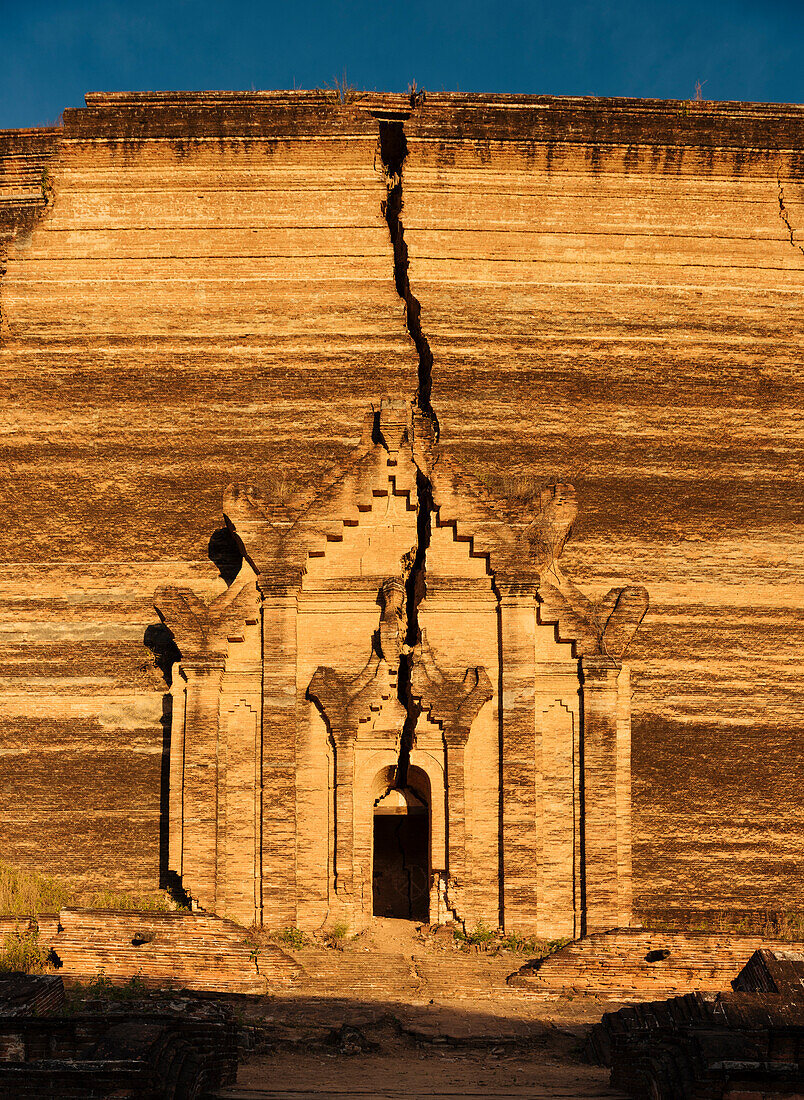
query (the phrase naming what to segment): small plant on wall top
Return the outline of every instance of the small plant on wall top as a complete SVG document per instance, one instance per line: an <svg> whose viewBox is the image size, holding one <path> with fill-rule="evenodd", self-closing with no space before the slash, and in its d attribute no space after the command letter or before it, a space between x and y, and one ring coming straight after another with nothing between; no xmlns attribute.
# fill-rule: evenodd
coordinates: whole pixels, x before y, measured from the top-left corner
<svg viewBox="0 0 804 1100"><path fill-rule="evenodd" d="M47 204L51 203L54 193L52 177L47 167L43 168L40 180L40 187L43 201Z"/></svg>
<svg viewBox="0 0 804 1100"><path fill-rule="evenodd" d="M46 969L49 963L49 955L40 942L37 929L26 931L17 931L5 936L0 942L0 973L19 972L30 974L40 973Z"/></svg>
<svg viewBox="0 0 804 1100"><path fill-rule="evenodd" d="M335 922L327 931L324 937L324 941L327 946L342 950L349 928L348 924L341 922Z"/></svg>
<svg viewBox="0 0 804 1100"><path fill-rule="evenodd" d="M358 93L356 86L348 83L345 68L341 78L335 77L333 80L333 85L341 103L346 104L351 102L357 97Z"/></svg>

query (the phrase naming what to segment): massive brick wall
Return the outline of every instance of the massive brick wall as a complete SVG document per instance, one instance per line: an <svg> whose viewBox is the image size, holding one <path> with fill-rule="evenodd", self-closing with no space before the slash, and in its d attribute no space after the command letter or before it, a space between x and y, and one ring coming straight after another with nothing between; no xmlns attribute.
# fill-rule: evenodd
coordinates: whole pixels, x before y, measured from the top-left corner
<svg viewBox="0 0 804 1100"><path fill-rule="evenodd" d="M431 97L408 123L403 216L415 289L434 358L433 391L446 438L457 457L474 469L573 481L585 508L577 536L566 552L567 567L592 591L636 577L649 588L653 605L633 649L634 874L637 904L800 905L802 759L798 743L802 639L800 415L804 280L804 109L732 104L632 103L622 107L593 101L472 101L465 97Z"/></svg>
<svg viewBox="0 0 804 1100"><path fill-rule="evenodd" d="M163 680L142 643L146 628L157 620L151 602L155 585L169 582L214 587L218 573L207 559L208 538L221 524L221 491L231 479L282 482L316 474L352 448L368 404L378 393L413 390L417 359L405 327L381 205L387 189L375 162L377 123L366 112L340 108L335 95L309 95L225 99L201 108L190 99L162 111L96 96L88 110L68 111L51 170L53 198L34 230L9 247L0 297L5 434L1 492L7 508L2 533L2 680L0 688L3 852L42 867L134 887L158 878ZM36 164L27 173L41 202L40 172Z"/></svg>
<svg viewBox="0 0 804 1100"><path fill-rule="evenodd" d="M402 97L371 97L342 105L331 93L294 95L89 97L87 110L65 112L64 129L2 135L0 208L19 231L2 264L0 365L5 391L0 642L0 761L2 849L23 862L129 885L148 885L158 876L163 683L142 643L157 582L221 585L205 551L220 516L220 490L232 478L282 484L313 477L355 442L363 407L383 392L412 393L418 362L395 286L376 116L405 118L402 223L422 329L433 353L432 396L448 451L484 478L572 480L585 509L566 564L592 593L629 579L647 584L653 605L633 651L635 899L638 906L793 906L801 902L797 868L800 791L798 656L802 640L799 481L804 215L804 108L432 95L413 109Z"/></svg>

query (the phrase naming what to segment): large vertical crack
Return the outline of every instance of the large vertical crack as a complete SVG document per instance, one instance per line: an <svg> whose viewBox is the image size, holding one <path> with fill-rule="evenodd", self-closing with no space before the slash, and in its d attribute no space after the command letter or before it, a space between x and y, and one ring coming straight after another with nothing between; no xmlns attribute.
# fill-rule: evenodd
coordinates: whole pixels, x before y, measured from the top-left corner
<svg viewBox="0 0 804 1100"><path fill-rule="evenodd" d="M408 149L403 122L399 120L379 120L379 149L388 192L381 206L393 248L394 282L397 293L404 303L406 328L415 346L418 357L417 385L413 401L413 433L425 436L423 445L411 438L417 463L417 533L416 552L406 584L407 633L399 671L399 697L407 712L401 738L399 761L395 779L398 789L406 786L415 731L421 710L411 693L411 674L415 648L420 641L419 608L426 591L426 555L430 544L433 503L432 486L426 472L428 454L439 433L438 419L431 403L433 354L422 328L420 302L412 292L409 274L409 259L402 218L403 204L403 171Z"/></svg>
<svg viewBox="0 0 804 1100"><path fill-rule="evenodd" d="M388 228L393 248L395 289L405 305L406 328L415 345L418 356L418 375L415 405L432 422L437 437L438 431L438 420L431 403L433 354L422 328L420 302L412 292L409 277L409 258L402 219L403 201L403 170L408 151L403 121L381 120L379 124L380 153L386 180L387 196L381 206Z"/></svg>
<svg viewBox="0 0 804 1100"><path fill-rule="evenodd" d="M411 687L411 679L415 648L421 640L421 629L419 623L419 607L426 594L426 554L430 544L433 507L432 489L429 480L421 471L417 469L417 494L418 498L416 554L406 584L407 628L404 650L401 656L398 681L399 687L399 698L406 710L407 716L403 726L400 744L400 752L395 781L398 788L407 786L410 755L414 740L416 726L422 710L413 697Z"/></svg>
<svg viewBox="0 0 804 1100"><path fill-rule="evenodd" d="M790 222L786 206L784 200L784 190L781 175L781 169L777 169L778 200L779 206L779 217L783 222L789 235L789 242L791 246L797 249L804 255L804 247L796 242L794 236L794 229Z"/></svg>

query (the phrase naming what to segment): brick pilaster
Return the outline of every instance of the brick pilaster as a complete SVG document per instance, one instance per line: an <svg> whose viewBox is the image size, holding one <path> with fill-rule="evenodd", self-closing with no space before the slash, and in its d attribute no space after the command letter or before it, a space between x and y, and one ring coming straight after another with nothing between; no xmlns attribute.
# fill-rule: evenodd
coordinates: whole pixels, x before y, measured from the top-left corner
<svg viewBox="0 0 804 1100"><path fill-rule="evenodd" d="M583 706L581 751L582 773L582 864L581 873L583 916L583 930L586 934L616 927L620 921L619 888L620 855L618 848L618 685L619 666L607 657L585 657L582 661L582 694Z"/></svg>

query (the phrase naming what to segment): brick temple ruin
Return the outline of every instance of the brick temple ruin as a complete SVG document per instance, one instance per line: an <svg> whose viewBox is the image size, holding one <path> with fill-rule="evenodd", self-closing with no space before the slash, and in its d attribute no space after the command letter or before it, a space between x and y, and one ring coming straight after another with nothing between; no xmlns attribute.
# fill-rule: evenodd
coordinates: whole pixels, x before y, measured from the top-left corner
<svg viewBox="0 0 804 1100"><path fill-rule="evenodd" d="M558 563L577 511L572 485L546 488L516 519L500 511L481 484L437 451L434 421L405 400L385 400L366 418L360 447L309 497L280 507L248 486L229 485L224 498L225 518L244 559L229 588L209 606L187 588L162 587L155 602L182 655L173 683L173 732L170 751L170 868L200 906L242 922L313 929L335 919L361 928L373 915L531 930L549 939L631 923L630 686L622 659L648 607L644 587L620 587L593 604L564 574Z"/></svg>
<svg viewBox="0 0 804 1100"><path fill-rule="evenodd" d="M800 910L802 549L800 534L801 324L804 308L804 106L455 94L297 92L91 93L56 126L0 133L0 377L3 383L0 556L0 848L13 865L69 878L89 889L152 890L177 878L200 907L270 928L364 922L375 912L564 936L658 918Z"/></svg>

